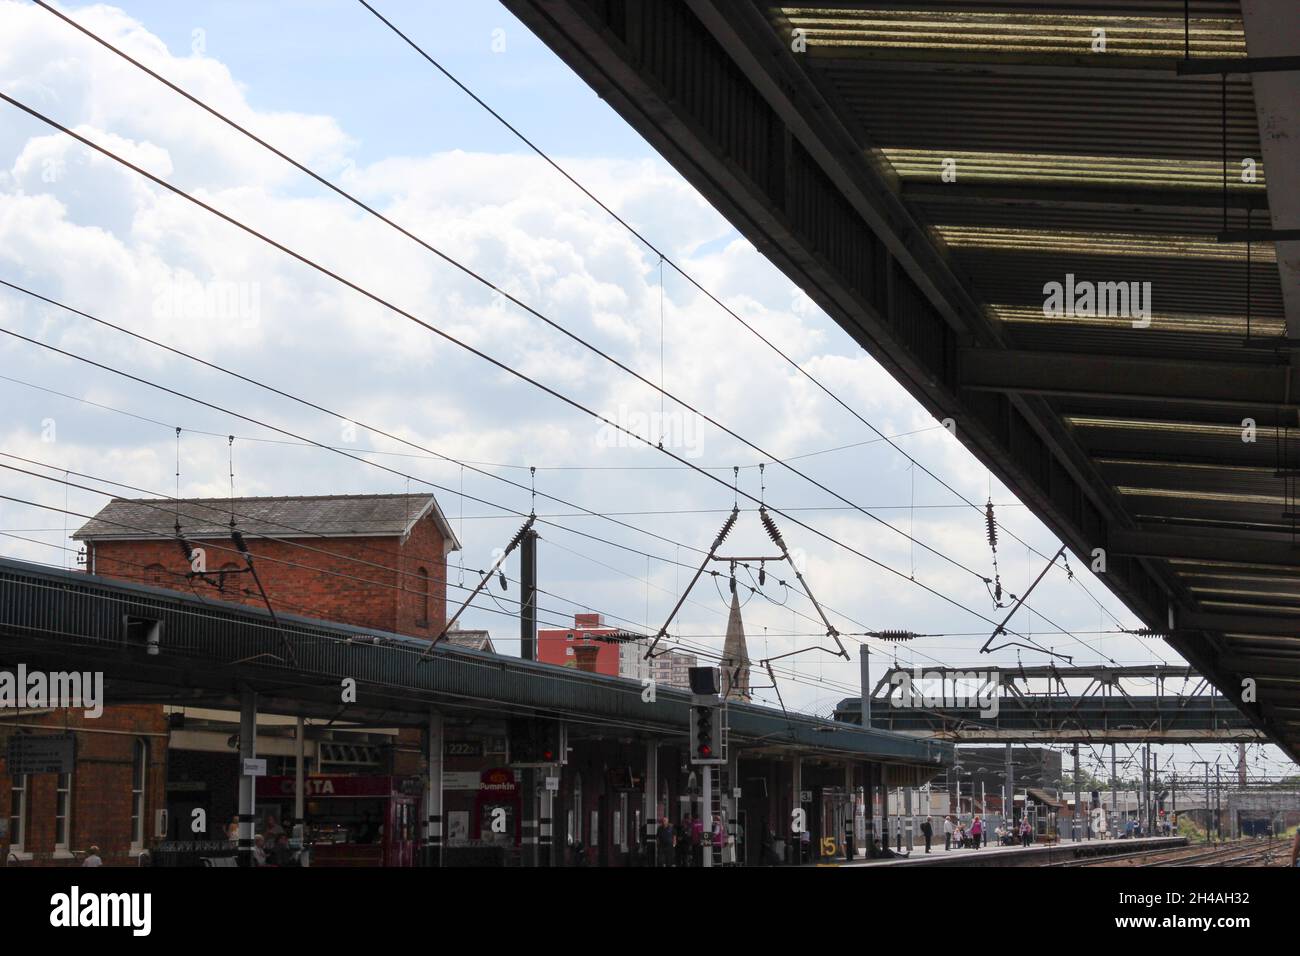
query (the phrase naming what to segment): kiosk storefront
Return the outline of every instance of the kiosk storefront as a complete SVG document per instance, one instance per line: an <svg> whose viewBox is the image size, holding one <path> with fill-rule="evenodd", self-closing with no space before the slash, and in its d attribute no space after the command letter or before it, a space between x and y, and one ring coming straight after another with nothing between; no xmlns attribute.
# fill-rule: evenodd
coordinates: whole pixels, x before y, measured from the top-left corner
<svg viewBox="0 0 1300 956"><path fill-rule="evenodd" d="M421 792L420 778L373 775L313 775L305 778L304 815L304 847L310 851L311 866L415 866L418 843L417 811ZM274 813L281 819L292 817L295 793L295 778L288 776L272 776L257 778L257 814Z"/></svg>

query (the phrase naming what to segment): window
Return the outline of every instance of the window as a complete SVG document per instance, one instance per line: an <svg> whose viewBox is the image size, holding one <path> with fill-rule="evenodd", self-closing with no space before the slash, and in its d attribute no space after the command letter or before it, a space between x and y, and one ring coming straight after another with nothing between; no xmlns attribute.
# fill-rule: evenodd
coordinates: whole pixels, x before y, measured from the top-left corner
<svg viewBox="0 0 1300 956"><path fill-rule="evenodd" d="M25 849L29 811L28 801L30 776L26 774L13 776L11 784L9 830L10 852L23 853Z"/></svg>
<svg viewBox="0 0 1300 956"><path fill-rule="evenodd" d="M55 812L55 851L68 851L70 846L71 826L72 780L72 773L67 773L58 775L57 782Z"/></svg>
<svg viewBox="0 0 1300 956"><path fill-rule="evenodd" d="M133 850L142 850L144 846L146 788L149 753L148 741L141 739L137 739L134 747L132 773L132 798L131 837Z"/></svg>
<svg viewBox="0 0 1300 956"><path fill-rule="evenodd" d="M426 568L420 566L417 570L417 584L419 603L417 626L428 627L430 619L430 590L429 573Z"/></svg>
<svg viewBox="0 0 1300 956"><path fill-rule="evenodd" d="M144 569L144 573L145 583L153 585L161 586L166 584L168 576L165 567L161 564L154 563L148 566Z"/></svg>

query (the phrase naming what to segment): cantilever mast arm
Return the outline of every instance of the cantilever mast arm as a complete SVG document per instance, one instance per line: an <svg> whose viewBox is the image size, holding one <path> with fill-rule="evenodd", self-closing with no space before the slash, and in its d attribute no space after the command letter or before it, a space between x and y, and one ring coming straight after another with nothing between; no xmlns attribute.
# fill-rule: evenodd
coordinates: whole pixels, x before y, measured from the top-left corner
<svg viewBox="0 0 1300 956"><path fill-rule="evenodd" d="M512 551L517 547L536 520L536 514L530 514L524 524L511 540L493 565L483 576L478 584L421 655L416 663L422 663L435 646L443 639L477 595L484 589Z"/></svg>
<svg viewBox="0 0 1300 956"><path fill-rule="evenodd" d="M995 638L1002 634L1006 633L1006 625L1023 603L1065 551L1065 546L1063 543L1055 556L1047 563L1029 587L1019 596L1002 621L981 648L980 653L986 653L1010 646L1020 646L1043 652L1044 648L1037 648L1017 642L1007 642L993 648L989 646ZM1068 655L1060 655L1048 652L1067 660L1072 660Z"/></svg>
<svg viewBox="0 0 1300 956"><path fill-rule="evenodd" d="M848 660L850 656L840 639L838 630L831 624L822 608L812 593L799 568L791 558L783 538L765 507L760 507L760 521L771 539L781 551L783 557L793 570L799 584L823 621L827 630L827 635L835 641L839 649L837 655Z"/></svg>
<svg viewBox="0 0 1300 956"><path fill-rule="evenodd" d="M280 633L281 639L289 661L296 666L298 661L293 647L279 622L278 617L257 572L251 553L241 532L232 525L231 532L231 539L245 560L247 569L257 586L259 593L276 629ZM182 540L182 545L186 547Z"/></svg>
<svg viewBox="0 0 1300 956"><path fill-rule="evenodd" d="M731 530L739 516L738 506L734 506L733 510L726 520L702 562L661 628L656 634L650 646L644 655L644 659L650 659L655 656L655 649L660 641L667 636L668 628L687 599L691 591L700 578Z"/></svg>

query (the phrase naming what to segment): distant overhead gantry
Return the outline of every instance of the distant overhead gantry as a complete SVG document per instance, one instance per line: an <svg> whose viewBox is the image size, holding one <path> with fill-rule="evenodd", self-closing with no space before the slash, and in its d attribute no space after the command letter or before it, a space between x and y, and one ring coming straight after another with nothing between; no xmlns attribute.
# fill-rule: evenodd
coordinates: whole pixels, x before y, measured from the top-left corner
<svg viewBox="0 0 1300 956"><path fill-rule="evenodd" d="M1267 738L1191 667L1166 665L1132 666L1099 665L1071 667L1017 665L1006 669L945 667L889 668L871 691L871 728L952 741L1086 743L1220 743L1265 742ZM861 699L848 697L836 707L835 719L861 724ZM1155 693L1133 694L1134 683L1150 684Z"/></svg>

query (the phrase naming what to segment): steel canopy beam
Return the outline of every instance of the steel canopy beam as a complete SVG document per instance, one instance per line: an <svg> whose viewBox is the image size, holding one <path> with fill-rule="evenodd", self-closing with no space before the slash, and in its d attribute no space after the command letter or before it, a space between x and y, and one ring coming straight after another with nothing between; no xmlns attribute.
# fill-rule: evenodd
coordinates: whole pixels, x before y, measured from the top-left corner
<svg viewBox="0 0 1300 956"><path fill-rule="evenodd" d="M1294 617L1241 614L1190 612L1179 616L1176 621L1180 629L1226 633L1292 636L1300 635L1300 615ZM1300 659L1292 664L1290 670L1300 678Z"/></svg>
<svg viewBox="0 0 1300 956"><path fill-rule="evenodd" d="M1271 72L1300 72L1300 56L1249 57L1211 58L1207 57L1179 60L1177 66L1177 73L1181 75L1248 74Z"/></svg>
<svg viewBox="0 0 1300 956"><path fill-rule="evenodd" d="M961 180L949 183L903 179L899 190L906 200L921 202L929 201L1002 204L1007 203L1026 203L1053 208L1088 207L1131 210L1135 207L1177 211L1220 211L1223 201L1221 190L1211 188L1197 189L1143 188L1128 186L1056 185L1023 184L1010 180L999 182L969 182ZM1266 196L1235 190L1229 192L1229 208L1236 210L1252 209L1260 214L1263 222L1268 213Z"/></svg>
<svg viewBox="0 0 1300 956"><path fill-rule="evenodd" d="M1300 567L1300 548L1292 546L1289 540L1263 541L1255 539L1238 539L1208 535L1112 529L1107 544L1107 552L1112 555L1144 558L1201 560L1242 564Z"/></svg>
<svg viewBox="0 0 1300 956"><path fill-rule="evenodd" d="M974 390L1032 394L1056 397L1102 397L1130 400L1174 401L1201 404L1275 407L1294 404L1296 398L1294 369L1283 365L1258 365L1042 351L967 348L959 351L960 387Z"/></svg>

